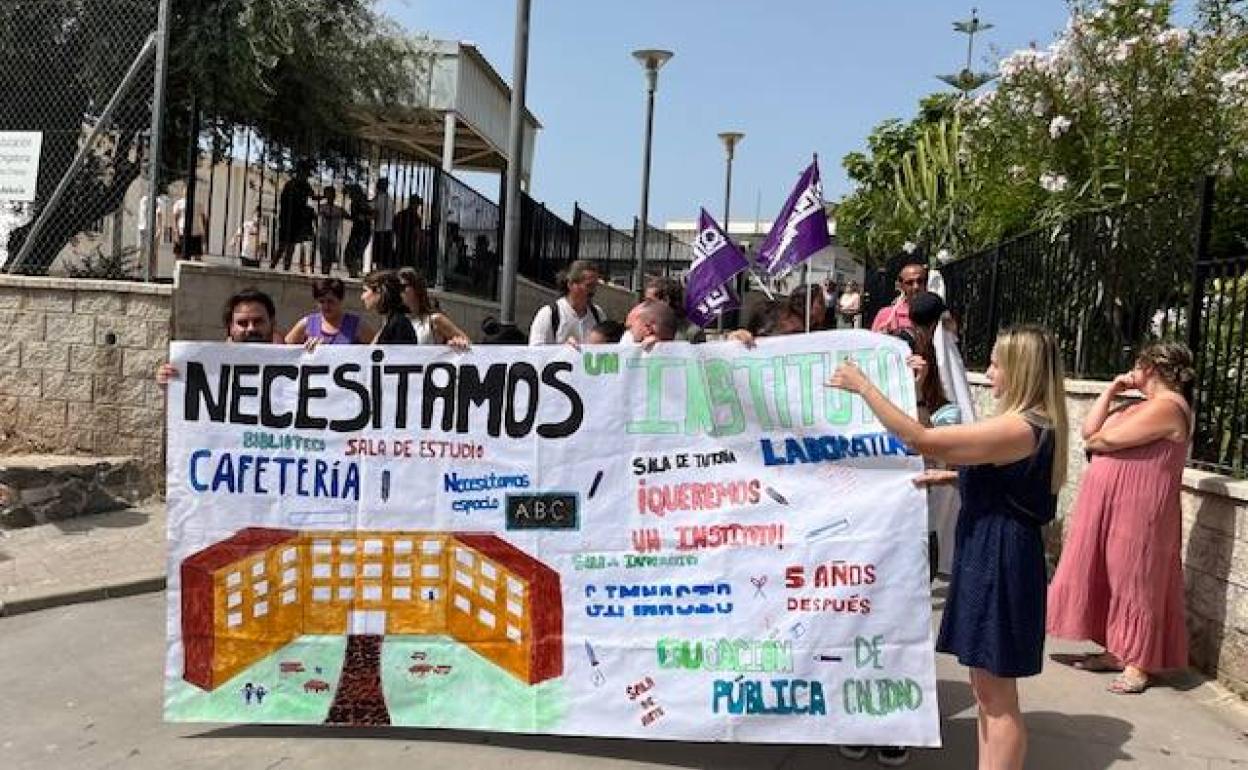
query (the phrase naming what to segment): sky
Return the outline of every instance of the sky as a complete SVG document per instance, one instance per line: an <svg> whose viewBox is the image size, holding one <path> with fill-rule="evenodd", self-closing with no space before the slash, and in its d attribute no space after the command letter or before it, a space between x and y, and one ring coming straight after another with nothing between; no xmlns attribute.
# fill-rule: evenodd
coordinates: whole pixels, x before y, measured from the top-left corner
<svg viewBox="0 0 1248 770"><path fill-rule="evenodd" d="M965 63L966 37L952 31L952 21L969 18L971 0L554 0L532 0L527 105L544 126L537 139L531 194L569 221L574 202L601 220L629 227L640 206L645 107L644 75L629 53L638 48L666 48L676 54L660 73L656 100L649 216L652 223L694 219L701 205L720 220L724 204L725 152L716 134L730 130L745 132L733 162L732 219L774 218L813 152L818 154L826 199L837 200L852 189L839 162L846 153L862 149L873 126L890 117L911 118L922 95L947 88L935 75L958 72ZM439 38L473 41L508 83L512 76L515 0L383 0L381 8L409 29ZM975 69L993 70L997 58L1032 42L1045 46L1066 23L1065 0L978 0L980 18L996 27L976 37ZM497 177L468 179L491 199L497 196Z"/></svg>

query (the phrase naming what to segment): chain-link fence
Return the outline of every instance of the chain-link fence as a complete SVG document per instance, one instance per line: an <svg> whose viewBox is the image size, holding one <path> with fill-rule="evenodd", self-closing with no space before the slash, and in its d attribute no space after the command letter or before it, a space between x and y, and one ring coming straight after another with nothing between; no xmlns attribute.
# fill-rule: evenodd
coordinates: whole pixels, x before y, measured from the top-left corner
<svg viewBox="0 0 1248 770"><path fill-rule="evenodd" d="M33 200L0 200L0 266L10 272L109 278L138 278L142 275L140 211L145 199L153 97L158 0L5 0L0 3L0 138L42 136ZM21 160L0 151L0 169Z"/></svg>

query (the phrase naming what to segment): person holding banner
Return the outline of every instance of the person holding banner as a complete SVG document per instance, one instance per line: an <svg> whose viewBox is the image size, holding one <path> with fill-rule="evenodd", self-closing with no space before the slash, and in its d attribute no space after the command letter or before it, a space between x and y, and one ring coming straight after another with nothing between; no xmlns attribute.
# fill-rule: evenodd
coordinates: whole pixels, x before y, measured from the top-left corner
<svg viewBox="0 0 1248 770"><path fill-rule="evenodd" d="M629 336L627 340L621 339L624 344L636 344L648 351L658 342L678 340L678 319L671 306L664 302L656 300L644 300L629 311L626 323Z"/></svg>
<svg viewBox="0 0 1248 770"><path fill-rule="evenodd" d="M410 321L416 333L418 344L447 344L458 350L466 350L470 344L467 334L462 330L447 316L438 311L429 295L426 279L422 273L412 267L403 267L396 272L403 289L403 301L408 309Z"/></svg>
<svg viewBox="0 0 1248 770"><path fill-rule="evenodd" d="M283 336L276 328L276 306L269 295L253 287L246 287L227 298L223 311L222 319L226 332L226 341L232 343L262 343L281 344L285 341ZM162 389L178 376L177 368L169 362L164 362L158 367L155 380Z"/></svg>
<svg viewBox="0 0 1248 770"><path fill-rule="evenodd" d="M346 312L343 306L345 287L342 281L336 278L322 278L314 281L312 293L319 310L301 318L287 334L284 341L288 344L304 344L311 340L316 340L316 344L366 344L374 338L375 332L357 314Z"/></svg>
<svg viewBox="0 0 1248 770"><path fill-rule="evenodd" d="M651 276L646 282L643 299L664 302L671 308L675 316L677 327L674 339L696 343L705 342L705 331L687 317L684 299L684 290L680 282L669 277Z"/></svg>
<svg viewBox="0 0 1248 770"><path fill-rule="evenodd" d="M363 280L361 299L367 310L386 317L385 323L372 340L372 344L419 344L417 334L408 317L408 310L403 300L403 286L396 273L388 270L370 272Z"/></svg>
<svg viewBox="0 0 1248 770"><path fill-rule="evenodd" d="M997 416L969 425L926 427L887 399L851 361L841 365L827 384L860 395L885 428L923 456L961 467L957 478L964 505L958 525L952 577L936 650L953 654L970 669L970 679L978 707L979 768L1023 770L1027 738L1018 698L1016 678L1037 675L1042 669L1046 608L1046 569L1041 528L1055 517L1058 491L1065 480L1068 429L1064 400L1064 378L1060 352L1053 333L1038 326L1012 326L998 335L987 374L999 404ZM925 486L931 479L926 472L915 481Z"/></svg>
<svg viewBox="0 0 1248 770"><path fill-rule="evenodd" d="M594 327L606 318L606 314L592 301L600 279L596 266L587 260L576 260L570 264L559 280L563 293L557 300L539 309L534 315L529 334L529 345L564 344L571 339L577 342L587 340Z"/></svg>

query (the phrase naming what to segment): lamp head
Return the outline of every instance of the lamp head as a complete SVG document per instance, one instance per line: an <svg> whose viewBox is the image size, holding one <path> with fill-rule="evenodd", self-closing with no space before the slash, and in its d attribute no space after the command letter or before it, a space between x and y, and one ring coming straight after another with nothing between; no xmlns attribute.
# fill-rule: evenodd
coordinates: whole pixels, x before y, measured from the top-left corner
<svg viewBox="0 0 1248 770"><path fill-rule="evenodd" d="M632 56L648 71L656 71L662 67L674 54L670 51L659 49L640 49L632 52Z"/></svg>
<svg viewBox="0 0 1248 770"><path fill-rule="evenodd" d="M657 75L659 70L674 54L670 51L659 49L640 49L632 52L632 56L644 67L647 79L648 89L652 92L657 88Z"/></svg>
<svg viewBox="0 0 1248 770"><path fill-rule="evenodd" d="M738 142L744 137L744 133L740 132L729 131L719 133L718 136L723 143L729 158L733 157L735 147Z"/></svg>

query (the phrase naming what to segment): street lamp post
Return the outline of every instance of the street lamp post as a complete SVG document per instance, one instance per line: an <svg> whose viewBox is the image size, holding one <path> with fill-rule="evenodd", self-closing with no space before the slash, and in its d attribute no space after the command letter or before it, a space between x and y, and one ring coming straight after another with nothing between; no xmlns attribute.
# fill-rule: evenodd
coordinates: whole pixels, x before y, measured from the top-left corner
<svg viewBox="0 0 1248 770"><path fill-rule="evenodd" d="M658 71L674 55L670 51L655 49L642 49L634 51L632 55L645 69L647 88L647 106L643 158L642 190L639 231L635 244L635 272L633 289L639 293L644 290L645 270L645 249L648 224L648 206L654 105Z"/></svg>
<svg viewBox="0 0 1248 770"><path fill-rule="evenodd" d="M517 0L516 11L512 93L511 98L504 214L503 259L500 292L500 313L502 326L514 326L516 322L516 290L519 255L521 218L520 181L523 171L523 146L527 79L529 27L531 0Z"/></svg>
<svg viewBox="0 0 1248 770"><path fill-rule="evenodd" d="M732 179L732 167L736 146L744 136L743 132L728 131L717 134L723 144L726 151L726 171L725 194L723 221L724 232L731 242L730 219L731 185ZM718 329L723 332L723 313L718 316ZM738 275L736 281L738 294L741 294L741 279Z"/></svg>

